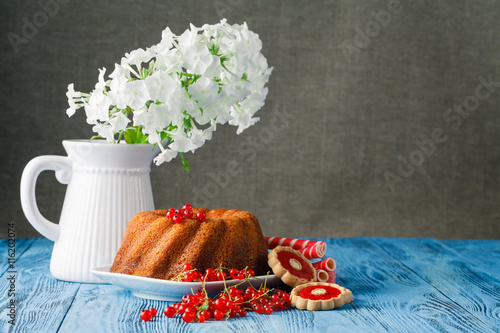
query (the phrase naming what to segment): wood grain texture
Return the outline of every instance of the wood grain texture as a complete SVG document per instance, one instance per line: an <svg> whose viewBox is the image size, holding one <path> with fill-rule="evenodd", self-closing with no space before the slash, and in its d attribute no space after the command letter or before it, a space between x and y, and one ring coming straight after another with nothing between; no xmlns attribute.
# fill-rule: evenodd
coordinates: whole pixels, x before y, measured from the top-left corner
<svg viewBox="0 0 500 333"><path fill-rule="evenodd" d="M466 241L454 240L452 241L444 241L443 244L449 247L466 258L470 262L476 265L484 268L497 277L500 278L500 265L498 264L500 261L500 242L497 240L470 240Z"/></svg>
<svg viewBox="0 0 500 333"><path fill-rule="evenodd" d="M352 290L355 300L352 306L356 308L357 326L361 323L376 330L398 332L423 330L437 332L453 332L458 327L466 331L473 331L491 332L493 328L461 308L445 294L424 280L412 270L388 254L385 249L377 245L377 239L361 238L355 239L340 239L332 240L328 247L335 250L333 258L338 262L338 283ZM420 244L425 244L426 240L420 240Z"/></svg>
<svg viewBox="0 0 500 333"><path fill-rule="evenodd" d="M18 258L16 265L17 269L16 280L16 292L15 299L17 312L16 323L13 327L6 323L6 308L5 304L8 300L6 290L7 284L1 283L0 288L2 299L0 306L0 326L10 332L52 332L57 331L73 301L81 284L58 281L51 276L49 269L50 256L54 242L40 238L34 240L33 244ZM0 278L5 281L5 274Z"/></svg>
<svg viewBox="0 0 500 333"><path fill-rule="evenodd" d="M500 331L500 279L492 275L490 271L469 261L464 256L460 256L437 240L428 240L424 242L413 239L380 239L376 241L385 251L411 270L417 275L455 303L454 308L460 308L480 320L493 331Z"/></svg>
<svg viewBox="0 0 500 333"><path fill-rule="evenodd" d="M14 249L15 260L18 260L29 247L35 242L36 238L29 238L27 239L17 239L13 242L14 246L9 246L9 240L4 240L0 242L0 251L2 260L0 266L0 273L3 274L9 269L9 260L8 262L10 251L9 253L9 248Z"/></svg>
<svg viewBox="0 0 500 333"><path fill-rule="evenodd" d="M313 312L295 309L276 312L269 316L250 313L245 317L220 322L212 321L203 323L187 324L179 318L167 318L162 315L163 308L172 303L135 298L126 290L108 284L82 284L59 281L50 276L49 265L52 242L44 239L23 239L18 242L20 256L17 263L18 271L16 284L17 296L17 323L14 327L6 323L6 283L1 284L0 330L10 332L240 332L397 332L500 332L497 324L500 320L499 299L500 281L489 271L488 266L498 266L500 262L494 258L480 265L468 260L459 250L467 248L467 253L480 253L482 249L495 249L500 241L476 241L464 244L451 244L431 239L352 238L348 239L322 239L328 243L328 255L337 261L337 283L353 291L354 301L339 309ZM160 314L148 323L139 319L140 310L155 307ZM6 250L5 241L0 241L0 250ZM6 279L4 271L2 281Z"/></svg>

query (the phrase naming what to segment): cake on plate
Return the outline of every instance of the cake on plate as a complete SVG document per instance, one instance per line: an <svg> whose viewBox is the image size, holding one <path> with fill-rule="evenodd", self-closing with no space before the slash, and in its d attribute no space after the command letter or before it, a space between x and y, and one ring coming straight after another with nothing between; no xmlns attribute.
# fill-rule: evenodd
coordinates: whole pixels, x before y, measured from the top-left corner
<svg viewBox="0 0 500 333"><path fill-rule="evenodd" d="M202 221L192 218L183 218L180 222L168 217L166 210L145 211L138 214L129 222L120 248L109 271L113 272L169 280L174 278L182 272L184 264L190 264L200 272L204 273L207 268L219 268L253 269L257 275L265 275L270 269L267 263L267 246L259 223L256 217L248 212L239 210L192 208L193 217L200 213L207 217Z"/></svg>

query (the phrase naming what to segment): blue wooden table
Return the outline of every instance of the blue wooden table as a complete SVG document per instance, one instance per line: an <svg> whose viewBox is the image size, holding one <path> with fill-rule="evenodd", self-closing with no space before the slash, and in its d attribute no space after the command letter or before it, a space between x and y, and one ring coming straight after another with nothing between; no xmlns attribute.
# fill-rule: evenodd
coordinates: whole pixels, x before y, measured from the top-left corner
<svg viewBox="0 0 500 333"><path fill-rule="evenodd" d="M107 284L82 284L59 281L50 276L49 267L52 242L42 238L16 239L15 246L15 265L9 267L9 245L7 240L0 240L0 248L2 252L1 276L0 328L2 332L217 332L386 332L500 332L500 240L456 241L443 241L428 239L355 238L347 239L325 239L328 245L328 255L337 261L337 283L352 290L355 301L337 310L312 312L293 308L268 315L249 314L243 318L233 318L226 321L185 324L180 318L168 318L160 314L149 323L139 319L139 310L147 308L163 309L170 303L136 298L124 289ZM15 314L15 325L9 324L10 314Z"/></svg>

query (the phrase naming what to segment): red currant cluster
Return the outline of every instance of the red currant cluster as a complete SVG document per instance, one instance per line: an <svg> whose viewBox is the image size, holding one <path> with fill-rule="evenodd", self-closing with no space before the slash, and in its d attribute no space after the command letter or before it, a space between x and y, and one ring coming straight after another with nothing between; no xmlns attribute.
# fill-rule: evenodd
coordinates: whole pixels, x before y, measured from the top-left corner
<svg viewBox="0 0 500 333"><path fill-rule="evenodd" d="M235 286L224 289L215 299L209 298L203 290L195 294L187 294L183 296L182 302L176 303L164 309L164 313L169 319L179 314L186 323L196 321L201 323L212 318L218 321L238 316L245 317L248 311L253 311L259 314L271 314L275 311L280 311L290 306L290 295L286 292L278 289L272 290L264 286L258 289L249 286L245 291L239 289Z"/></svg>
<svg viewBox="0 0 500 333"><path fill-rule="evenodd" d="M145 321L149 321L150 320L157 315L157 311L155 308L151 308L151 309L148 310L148 309L142 311L140 315L140 318Z"/></svg>
<svg viewBox="0 0 500 333"><path fill-rule="evenodd" d="M183 267L183 271L175 278L173 280L184 282L201 282L222 281L230 279L234 279L243 280L247 278L255 276L255 271L251 269L247 269L239 270L235 268L228 270L227 274L225 269L221 267L216 269L210 268L207 269L204 274L192 268L194 267L190 264L185 264Z"/></svg>
<svg viewBox="0 0 500 333"><path fill-rule="evenodd" d="M193 218L193 210L192 205L188 204L186 204L180 209L170 208L167 212L166 217L171 219L176 223L181 223L185 217L189 219ZM201 211L196 214L195 218L199 221L201 222L205 220L206 218L206 213L202 211Z"/></svg>

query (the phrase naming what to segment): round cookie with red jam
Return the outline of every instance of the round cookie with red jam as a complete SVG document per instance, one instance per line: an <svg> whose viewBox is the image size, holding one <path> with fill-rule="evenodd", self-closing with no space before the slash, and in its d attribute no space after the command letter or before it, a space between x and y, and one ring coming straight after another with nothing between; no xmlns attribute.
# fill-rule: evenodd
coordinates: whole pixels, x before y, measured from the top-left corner
<svg viewBox="0 0 500 333"><path fill-rule="evenodd" d="M282 246L278 246L268 253L268 264L272 269L274 274L280 278L284 283L292 287L311 282L317 281L317 273L311 262L307 259L299 252L290 247Z"/></svg>
<svg viewBox="0 0 500 333"><path fill-rule="evenodd" d="M303 284L298 286L293 289L290 296L291 298L291 304L299 309L306 309L310 311L329 310L342 307L345 304L353 301L352 291L337 284L322 282L313 282L311 283Z"/></svg>

